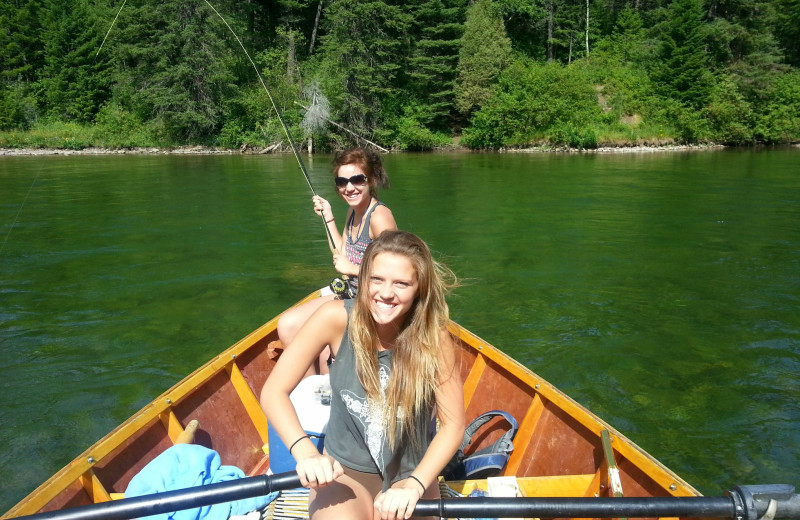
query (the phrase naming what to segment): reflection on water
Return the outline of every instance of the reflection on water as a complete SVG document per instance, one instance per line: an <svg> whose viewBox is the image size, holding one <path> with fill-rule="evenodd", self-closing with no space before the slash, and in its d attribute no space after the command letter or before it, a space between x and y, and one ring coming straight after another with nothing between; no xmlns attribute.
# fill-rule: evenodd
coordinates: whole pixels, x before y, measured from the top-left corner
<svg viewBox="0 0 800 520"><path fill-rule="evenodd" d="M385 157L393 188L382 194L402 228L419 233L466 283L451 299L453 318L530 367L622 431L705 493L717 494L738 483L796 483L800 457L800 320L796 311L800 297L800 183L796 150L604 155L514 154L404 154ZM85 448L189 372L332 276L324 231L311 209L309 189L291 156L113 157L29 157L0 159L0 237L8 238L0 256L0 341L4 353L0 366L0 467L7 476L0 505L2 512ZM328 156L308 161L316 191L332 198ZM343 222L344 206L334 201L338 222Z"/></svg>

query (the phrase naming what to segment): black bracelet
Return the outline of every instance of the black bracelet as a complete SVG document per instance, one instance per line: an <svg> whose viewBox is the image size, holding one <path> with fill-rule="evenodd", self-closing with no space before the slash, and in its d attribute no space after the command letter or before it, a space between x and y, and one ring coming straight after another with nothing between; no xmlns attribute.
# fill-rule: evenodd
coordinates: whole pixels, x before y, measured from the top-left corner
<svg viewBox="0 0 800 520"><path fill-rule="evenodd" d="M310 435L304 435L296 440L289 448L288 450L290 455L291 455L293 449L297 443L304 439L310 439Z"/></svg>
<svg viewBox="0 0 800 520"><path fill-rule="evenodd" d="M418 478L413 475L409 475L408 478L411 479L415 480L421 486L423 490L423 494L425 493L427 489L424 485Z"/></svg>

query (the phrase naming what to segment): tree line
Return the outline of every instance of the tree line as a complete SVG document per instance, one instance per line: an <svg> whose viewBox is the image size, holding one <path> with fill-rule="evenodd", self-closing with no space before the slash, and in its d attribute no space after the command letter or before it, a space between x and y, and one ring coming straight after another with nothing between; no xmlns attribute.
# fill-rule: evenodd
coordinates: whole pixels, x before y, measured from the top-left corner
<svg viewBox="0 0 800 520"><path fill-rule="evenodd" d="M0 0L0 146L83 147L129 147L197 144L232 148L263 147L287 142L260 76L264 81L297 142L323 150L335 149L362 138L395 149L421 150L458 145L479 149L550 145L589 148L605 145L691 143L753 144L800 141L800 0L214 0L115 0Z"/></svg>

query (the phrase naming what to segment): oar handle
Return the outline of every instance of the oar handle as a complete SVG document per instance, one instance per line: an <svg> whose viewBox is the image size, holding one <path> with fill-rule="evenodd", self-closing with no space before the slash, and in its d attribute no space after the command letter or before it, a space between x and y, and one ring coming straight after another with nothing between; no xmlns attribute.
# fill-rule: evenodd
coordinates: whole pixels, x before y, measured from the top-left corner
<svg viewBox="0 0 800 520"><path fill-rule="evenodd" d="M414 512L415 516L433 516L441 518L644 518L675 517L712 518L729 518L737 520L791 520L800 520L800 495L795 495L793 486L779 485L764 486L739 486L720 497L640 497L626 498L622 497L578 498L499 498L493 497L449 498L438 500L423 500L418 502ZM765 516L774 502L774 511L771 516Z"/></svg>
<svg viewBox="0 0 800 520"><path fill-rule="evenodd" d="M294 471L269 476L262 475L190 488L83 506L20 517L29 520L123 520L171 512L266 495L275 491L291 489L300 487L300 479Z"/></svg>
<svg viewBox="0 0 800 520"><path fill-rule="evenodd" d="M800 495L794 494L794 487L785 485L738 486L721 497L656 497L546 498L512 498L478 497L418 501L414 512L415 516L430 516L445 518L639 518L651 517L730 518L736 520L800 520ZM294 471L270 476L263 475L203 486L31 515L22 518L30 520L124 520L265 495L272 492L300 487L299 477Z"/></svg>

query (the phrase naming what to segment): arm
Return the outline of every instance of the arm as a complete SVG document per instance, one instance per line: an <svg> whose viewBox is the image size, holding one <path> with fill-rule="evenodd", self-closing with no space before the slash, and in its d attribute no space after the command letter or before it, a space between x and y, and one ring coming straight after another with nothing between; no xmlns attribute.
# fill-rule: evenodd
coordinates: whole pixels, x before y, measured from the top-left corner
<svg viewBox="0 0 800 520"><path fill-rule="evenodd" d="M337 229L335 219L333 215L330 203L324 198L315 195L311 198L314 204L314 211L324 219L325 225L331 234L334 244L328 243L331 252L335 254L342 249L342 236Z"/></svg>
<svg viewBox="0 0 800 520"><path fill-rule="evenodd" d="M347 319L347 314L341 302L333 301L325 304L313 313L295 337L290 348L285 350L270 374L262 389L260 399L262 410L286 446L291 447L290 453L298 463L297 469L302 485L308 487L316 487L325 485L335 479L343 473L341 465L329 456L320 454L310 439L306 438L299 441L305 434L295 410L289 398L290 393L297 385L305 374L306 369L327 345L338 347L345 330Z"/></svg>
<svg viewBox="0 0 800 520"><path fill-rule="evenodd" d="M427 489L436 482L440 473L458 449L463 438L465 426L465 415L462 383L456 360L455 350L450 333L442 330L440 363L441 369L438 386L435 393L436 404L440 427L420 462L412 473L412 477L398 482L387 492L379 494L375 501L375 507L383 520L409 518L417 502L422 497L424 485Z"/></svg>
<svg viewBox="0 0 800 520"><path fill-rule="evenodd" d="M373 211L370 222L370 237L374 239L378 237L384 230L398 230L397 225L390 209L384 205L379 205Z"/></svg>

